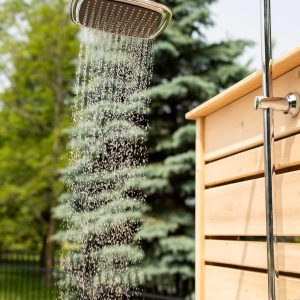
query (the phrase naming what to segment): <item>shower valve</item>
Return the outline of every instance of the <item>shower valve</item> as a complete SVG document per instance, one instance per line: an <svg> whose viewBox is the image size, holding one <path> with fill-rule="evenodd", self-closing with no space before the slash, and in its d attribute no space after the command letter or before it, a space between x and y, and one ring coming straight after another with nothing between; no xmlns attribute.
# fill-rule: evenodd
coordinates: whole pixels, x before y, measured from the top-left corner
<svg viewBox="0 0 300 300"><path fill-rule="evenodd" d="M292 117L296 117L299 113L300 109L300 97L298 93L289 93L287 96L283 97L273 97L257 96L255 99L254 103L254 107L256 110L261 109L271 109L275 111L281 111L286 114L288 114Z"/></svg>

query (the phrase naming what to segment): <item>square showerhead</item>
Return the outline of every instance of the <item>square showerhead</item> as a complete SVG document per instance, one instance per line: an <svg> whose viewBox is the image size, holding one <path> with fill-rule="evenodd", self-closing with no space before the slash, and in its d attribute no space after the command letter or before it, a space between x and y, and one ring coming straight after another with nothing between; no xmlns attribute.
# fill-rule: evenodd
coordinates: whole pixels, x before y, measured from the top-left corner
<svg viewBox="0 0 300 300"><path fill-rule="evenodd" d="M146 39L152 39L159 35L168 25L170 23L172 16L171 10L167 7L149 0L72 0L71 9L71 16L73 21L78 25L116 34L139 38Z"/></svg>

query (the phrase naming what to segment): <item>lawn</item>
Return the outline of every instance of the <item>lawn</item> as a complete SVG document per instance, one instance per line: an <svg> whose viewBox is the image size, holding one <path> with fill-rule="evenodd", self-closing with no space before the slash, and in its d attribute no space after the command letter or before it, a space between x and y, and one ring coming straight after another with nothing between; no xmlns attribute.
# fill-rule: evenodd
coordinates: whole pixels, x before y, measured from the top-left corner
<svg viewBox="0 0 300 300"><path fill-rule="evenodd" d="M51 300L57 299L57 292L53 285L47 284L45 271L38 266L39 265L33 263L29 264L19 263L20 264L12 263L0 263L0 300Z"/></svg>

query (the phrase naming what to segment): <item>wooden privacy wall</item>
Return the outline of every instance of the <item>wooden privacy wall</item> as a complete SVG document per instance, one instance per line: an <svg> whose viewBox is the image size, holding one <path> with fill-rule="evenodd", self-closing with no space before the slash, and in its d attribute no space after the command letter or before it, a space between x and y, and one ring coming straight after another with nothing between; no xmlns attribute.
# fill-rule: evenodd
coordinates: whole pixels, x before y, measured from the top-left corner
<svg viewBox="0 0 300 300"><path fill-rule="evenodd" d="M188 119L196 120L196 293L196 300L268 300L267 271L267 252L265 239L266 230L263 145L262 111L254 111L253 105L254 97L261 94L261 73L256 73L187 114ZM274 146L276 170L275 188L276 192L275 203L276 234L280 239L276 247L276 263L279 274L277 282L277 300L300 300L300 242L300 221L300 116L293 119L286 115L276 112L274 118L276 142ZM300 47L273 63L273 84L274 96L284 96L290 92L300 92Z"/></svg>

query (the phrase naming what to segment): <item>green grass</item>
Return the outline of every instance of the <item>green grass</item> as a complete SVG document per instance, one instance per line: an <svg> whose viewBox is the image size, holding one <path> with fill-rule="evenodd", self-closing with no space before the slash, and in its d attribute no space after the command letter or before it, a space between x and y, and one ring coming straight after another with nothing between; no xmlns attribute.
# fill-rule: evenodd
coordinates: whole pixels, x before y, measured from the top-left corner
<svg viewBox="0 0 300 300"><path fill-rule="evenodd" d="M26 264L0 264L0 299L3 300L52 300L57 299L56 295L57 293L56 289L50 286L47 282L45 277L45 273L41 272L37 266L33 264Z"/></svg>

